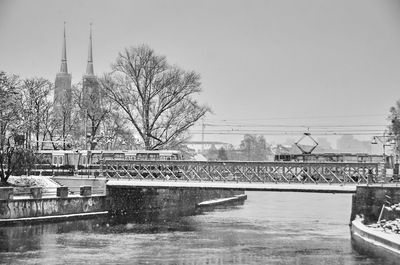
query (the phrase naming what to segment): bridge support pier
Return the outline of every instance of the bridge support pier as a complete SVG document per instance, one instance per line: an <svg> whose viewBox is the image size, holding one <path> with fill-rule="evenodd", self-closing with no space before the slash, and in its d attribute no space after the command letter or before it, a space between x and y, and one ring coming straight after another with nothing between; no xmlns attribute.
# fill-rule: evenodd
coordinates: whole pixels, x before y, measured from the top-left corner
<svg viewBox="0 0 400 265"><path fill-rule="evenodd" d="M210 200L234 197L238 195L244 194L244 190L203 188L186 188L172 187L168 188L162 187L141 187L107 186L107 196L109 211L112 215L121 216L126 215L140 222L144 222L152 220L172 219L177 216L185 216L195 214L198 210L197 205L202 202Z"/></svg>
<svg viewBox="0 0 400 265"><path fill-rule="evenodd" d="M383 186L379 185L361 185L357 187L356 194L354 194L352 199L352 203L351 222L355 219L356 215L363 215L366 224L373 223L377 222L379 216L383 205L388 206L400 203L400 186L394 185L389 186L387 185ZM400 211L393 211L388 214L393 215L397 216L383 216L382 220L383 219L390 218L388 219L400 218ZM385 212L385 215L389 213Z"/></svg>

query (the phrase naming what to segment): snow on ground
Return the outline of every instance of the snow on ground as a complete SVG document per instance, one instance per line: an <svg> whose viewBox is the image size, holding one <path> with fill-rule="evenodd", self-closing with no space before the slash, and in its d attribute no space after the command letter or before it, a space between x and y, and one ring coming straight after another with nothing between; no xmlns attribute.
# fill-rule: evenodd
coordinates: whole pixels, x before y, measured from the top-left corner
<svg viewBox="0 0 400 265"><path fill-rule="evenodd" d="M35 187L42 187L43 189L43 193L53 193L57 190L55 189L60 186L60 185L48 176L11 176L8 180L9 183L16 186L15 187L16 193L21 192L27 192L26 188Z"/></svg>
<svg viewBox="0 0 400 265"><path fill-rule="evenodd" d="M369 227L374 228L378 230L383 231L389 233L400 234L400 219L396 219L394 220L382 220L378 223L369 225Z"/></svg>

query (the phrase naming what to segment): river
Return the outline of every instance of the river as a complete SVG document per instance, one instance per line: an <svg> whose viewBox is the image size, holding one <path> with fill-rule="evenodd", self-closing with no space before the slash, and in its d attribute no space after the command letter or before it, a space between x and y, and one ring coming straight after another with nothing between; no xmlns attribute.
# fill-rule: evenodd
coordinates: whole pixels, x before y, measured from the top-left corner
<svg viewBox="0 0 400 265"><path fill-rule="evenodd" d="M141 223L130 220L115 221L105 218L26 226L0 227L0 264L180 264L277 264L281 265L292 264L312 265L326 264L333 265L342 264L359 265L385 264L384 261L360 254L352 248L349 227L349 220L351 208L351 195L344 194L293 193L289 192L247 192L248 200L242 205L222 207L193 216L177 217L173 220L163 220Z"/></svg>

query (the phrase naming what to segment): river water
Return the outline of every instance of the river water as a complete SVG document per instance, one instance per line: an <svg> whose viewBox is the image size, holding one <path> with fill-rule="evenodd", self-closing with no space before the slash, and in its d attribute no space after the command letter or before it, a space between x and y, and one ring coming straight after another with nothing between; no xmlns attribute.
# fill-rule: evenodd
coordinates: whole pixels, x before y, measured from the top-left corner
<svg viewBox="0 0 400 265"><path fill-rule="evenodd" d="M172 220L161 220L144 223L127 220L116 221L105 218L26 226L0 227L0 264L6 264L183 264L295 264L314 265L361 264L365 265L384 264L384 261L360 254L352 248L350 236L349 221L351 206L351 195L343 194L332 194L276 192L247 192L249 198L243 205L225 206L193 216L177 217Z"/></svg>

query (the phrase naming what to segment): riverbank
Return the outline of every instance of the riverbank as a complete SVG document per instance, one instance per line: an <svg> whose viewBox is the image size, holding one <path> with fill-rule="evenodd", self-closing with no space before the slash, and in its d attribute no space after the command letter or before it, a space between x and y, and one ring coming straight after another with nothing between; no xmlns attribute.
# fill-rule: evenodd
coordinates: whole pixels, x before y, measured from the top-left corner
<svg viewBox="0 0 400 265"><path fill-rule="evenodd" d="M396 185L359 185L352 199L351 224L351 232L352 244L356 250L365 253L379 257L390 262L400 260L400 203L400 188Z"/></svg>
<svg viewBox="0 0 400 265"><path fill-rule="evenodd" d="M382 258L387 261L392 262L396 265L400 257L400 234L390 232L382 227L374 225L364 225L361 218L359 219L353 220L351 224L351 229L352 243L356 250L360 251L362 253L367 253L367 254Z"/></svg>
<svg viewBox="0 0 400 265"><path fill-rule="evenodd" d="M17 191L13 186L0 188L0 224L28 224L38 222L49 222L92 217L102 215L119 216L132 215L143 218L138 220L146 221L155 218L167 219L179 215L192 215L197 213L199 208L230 203L238 201L243 201L247 198L242 191L222 189L177 188L131 187L125 188L109 186L106 193L106 179L94 178L73 178L57 177L52 179L44 177L42 182L29 182L35 183L35 187L24 187L24 192ZM46 182L50 182L50 187L46 187ZM97 192L102 194L93 194L93 189ZM41 177L33 177L32 179L43 178ZM79 186L85 184L87 186Z"/></svg>

